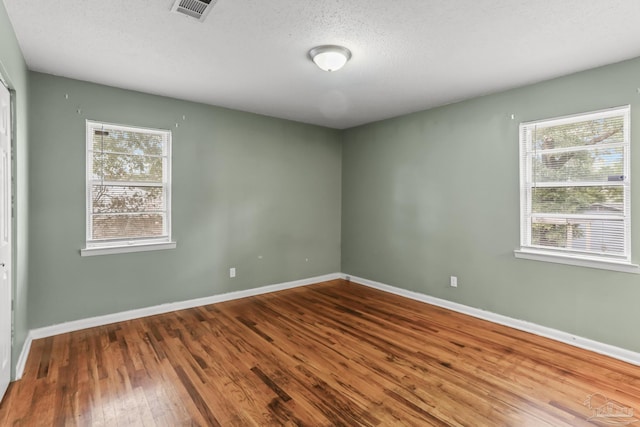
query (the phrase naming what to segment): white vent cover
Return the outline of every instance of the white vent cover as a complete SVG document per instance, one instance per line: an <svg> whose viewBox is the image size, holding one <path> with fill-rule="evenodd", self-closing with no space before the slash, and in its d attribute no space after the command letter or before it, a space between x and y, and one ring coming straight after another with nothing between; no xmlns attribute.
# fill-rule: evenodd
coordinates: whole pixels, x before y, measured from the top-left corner
<svg viewBox="0 0 640 427"><path fill-rule="evenodd" d="M216 4L217 0L176 0L171 9L173 12L181 13L194 18L202 22L206 17L215 4Z"/></svg>

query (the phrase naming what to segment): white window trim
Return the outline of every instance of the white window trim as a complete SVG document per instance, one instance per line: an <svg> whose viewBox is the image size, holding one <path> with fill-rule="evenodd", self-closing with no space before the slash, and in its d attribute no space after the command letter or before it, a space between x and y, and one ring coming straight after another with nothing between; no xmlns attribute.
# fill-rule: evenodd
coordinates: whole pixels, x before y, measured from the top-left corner
<svg viewBox="0 0 640 427"><path fill-rule="evenodd" d="M519 129L519 140L520 196L520 248L513 251L516 258L578 266L640 274L640 266L631 262L631 238L630 225L631 219L630 204L630 186L631 182L630 169L630 105L618 107L585 113L535 121L521 123ZM583 254L560 249L542 248L525 244L527 229L531 228L531 214L524 211L524 206L530 207L529 199L530 195L528 180L531 167L529 159L523 154L522 133L524 128L533 125L543 123L547 125L559 125L573 122L577 119L583 120L618 115L623 113L625 117L624 126L625 143L624 148L624 174L628 185L624 185L625 199L625 214L624 218L625 240L625 256L600 256L587 253Z"/></svg>
<svg viewBox="0 0 640 427"><path fill-rule="evenodd" d="M81 249L81 256L87 256L104 255L124 253L137 252L173 249L177 248L177 243L172 241L170 242L157 242L137 244L126 246L98 247L90 247Z"/></svg>
<svg viewBox="0 0 640 427"><path fill-rule="evenodd" d="M527 248L523 248L519 250L514 250L514 254L516 258L555 263L577 266L615 271L629 273L640 274L640 265L625 262L619 262L611 260L606 260L599 258L593 258L584 256L562 255L555 253L552 254L546 251L540 251Z"/></svg>
<svg viewBox="0 0 640 427"><path fill-rule="evenodd" d="M172 132L169 130L117 124L93 120L86 120L86 133L85 137L86 143L85 149L86 165L85 181L86 185L85 233L85 247L80 249L80 256L90 256L149 251L172 249L177 248L177 243L172 240L172 207L171 203L172 165ZM166 219L167 235L158 238L136 239L131 240L125 239L101 242L88 240L91 233L91 228L89 210L91 206L91 176L93 172L91 168L93 160L90 156L90 144L92 148L92 136L90 132L96 126L111 126L123 129L129 129L133 131L147 131L151 133L167 134L167 168L168 172L164 182L166 201Z"/></svg>

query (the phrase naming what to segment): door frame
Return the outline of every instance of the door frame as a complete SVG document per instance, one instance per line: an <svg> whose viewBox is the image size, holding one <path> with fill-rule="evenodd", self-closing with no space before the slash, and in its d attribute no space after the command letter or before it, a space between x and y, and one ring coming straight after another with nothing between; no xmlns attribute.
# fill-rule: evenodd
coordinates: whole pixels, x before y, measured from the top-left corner
<svg viewBox="0 0 640 427"><path fill-rule="evenodd" d="M9 244L11 256L9 284L10 288L10 305L11 309L10 328L10 351L9 355L10 371L10 382L15 381L16 377L16 367L13 355L15 348L15 306L16 284L15 276L16 256L15 244L16 226L15 215L16 209L15 205L16 183L15 175L16 167L16 155L15 151L16 141L16 93L9 81L2 63L0 63L0 85L4 86L9 93L9 151L10 157L9 162L11 169L9 191L10 209L11 215L10 222L11 236Z"/></svg>

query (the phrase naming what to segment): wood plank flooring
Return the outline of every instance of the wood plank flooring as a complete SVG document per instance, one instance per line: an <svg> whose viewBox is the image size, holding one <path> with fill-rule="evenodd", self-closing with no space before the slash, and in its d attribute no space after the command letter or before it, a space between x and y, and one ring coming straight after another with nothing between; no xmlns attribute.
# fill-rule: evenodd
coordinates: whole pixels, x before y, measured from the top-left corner
<svg viewBox="0 0 640 427"><path fill-rule="evenodd" d="M337 279L319 284L80 331L34 341L23 379L12 384L0 407L0 426L280 426L568 426L605 425L604 421L634 421L632 410L640 417L640 367L635 366L526 333Z"/></svg>

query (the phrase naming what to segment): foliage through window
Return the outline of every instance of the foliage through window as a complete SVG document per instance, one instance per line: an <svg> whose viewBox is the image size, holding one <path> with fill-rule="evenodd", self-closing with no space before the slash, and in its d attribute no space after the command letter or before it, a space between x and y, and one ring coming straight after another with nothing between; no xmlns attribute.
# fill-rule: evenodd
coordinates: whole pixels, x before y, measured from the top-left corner
<svg viewBox="0 0 640 427"><path fill-rule="evenodd" d="M171 131L140 128L87 121L87 248L128 246L143 244L170 242L170 217Z"/></svg>
<svg viewBox="0 0 640 427"><path fill-rule="evenodd" d="M581 258L622 262L630 261L629 106L567 117L520 124L521 222L521 249Z"/></svg>

